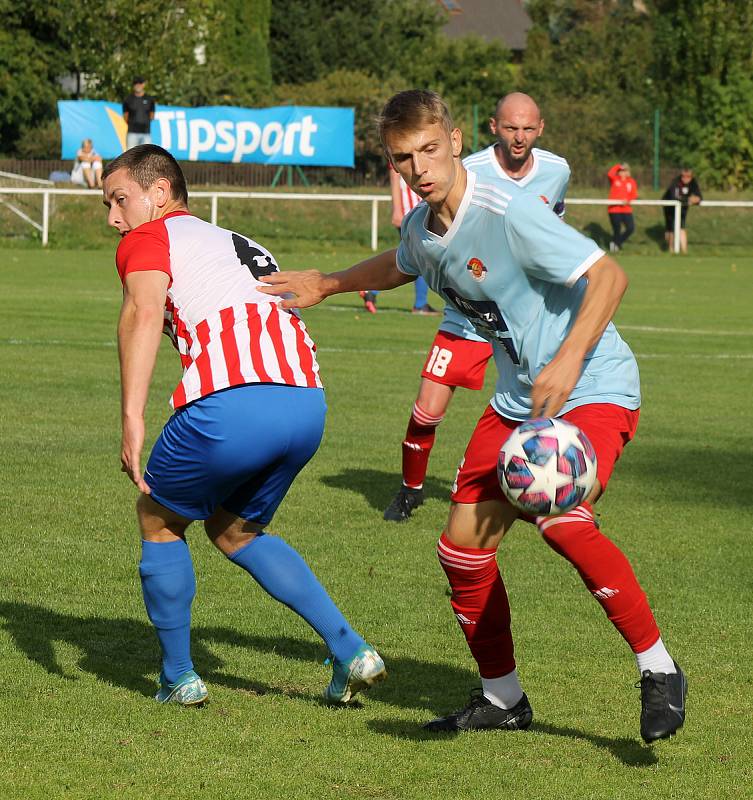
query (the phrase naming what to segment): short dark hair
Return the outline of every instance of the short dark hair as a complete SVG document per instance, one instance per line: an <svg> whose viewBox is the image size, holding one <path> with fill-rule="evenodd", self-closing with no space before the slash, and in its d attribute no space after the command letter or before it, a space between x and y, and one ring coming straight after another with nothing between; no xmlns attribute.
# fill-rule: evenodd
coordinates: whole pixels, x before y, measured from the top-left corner
<svg viewBox="0 0 753 800"><path fill-rule="evenodd" d="M453 130L454 124L448 108L442 98L436 92L414 89L400 92L392 96L386 103L377 119L378 132L382 145L386 151L386 137L393 131L405 132L414 130L428 124L441 124L448 134Z"/></svg>
<svg viewBox="0 0 753 800"><path fill-rule="evenodd" d="M173 199L188 204L188 194L185 177L179 165L173 156L166 150L158 145L150 144L142 144L129 149L107 164L102 173L102 181L118 169L126 169L131 178L144 190L149 189L158 179L164 178L170 182Z"/></svg>

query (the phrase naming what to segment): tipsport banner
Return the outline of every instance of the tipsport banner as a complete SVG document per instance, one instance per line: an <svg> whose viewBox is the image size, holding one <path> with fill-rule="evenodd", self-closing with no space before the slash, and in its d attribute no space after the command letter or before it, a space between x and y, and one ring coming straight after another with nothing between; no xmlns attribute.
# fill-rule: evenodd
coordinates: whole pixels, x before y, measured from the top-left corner
<svg viewBox="0 0 753 800"><path fill-rule="evenodd" d="M158 105L151 127L152 142L166 148L177 160L312 166L354 166L354 112L352 108L285 106L257 109L223 106L190 108ZM122 153L126 146L127 125L123 118L121 104L102 101L58 101L62 138L62 159L74 159L83 139L91 138L95 149L103 158L112 158Z"/></svg>

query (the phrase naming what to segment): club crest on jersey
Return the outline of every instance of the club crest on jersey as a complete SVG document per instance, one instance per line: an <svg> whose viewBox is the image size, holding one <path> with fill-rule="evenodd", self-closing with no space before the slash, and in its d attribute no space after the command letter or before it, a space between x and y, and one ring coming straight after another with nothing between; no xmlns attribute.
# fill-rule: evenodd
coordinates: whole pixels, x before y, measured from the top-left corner
<svg viewBox="0 0 753 800"><path fill-rule="evenodd" d="M546 196L542 194L541 196L540 194L540 199L547 205L549 205L549 201L547 197Z"/></svg>
<svg viewBox="0 0 753 800"><path fill-rule="evenodd" d="M480 259L474 257L469 260L466 266L466 268L470 273L474 280L481 283L486 277L488 272L487 268Z"/></svg>

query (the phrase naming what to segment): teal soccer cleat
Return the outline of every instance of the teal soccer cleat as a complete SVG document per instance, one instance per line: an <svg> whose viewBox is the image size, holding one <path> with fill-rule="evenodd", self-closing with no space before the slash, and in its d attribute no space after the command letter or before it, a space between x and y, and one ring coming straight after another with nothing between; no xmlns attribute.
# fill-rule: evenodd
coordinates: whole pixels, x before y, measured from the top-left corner
<svg viewBox="0 0 753 800"><path fill-rule="evenodd" d="M175 683L169 683L164 679L164 675L160 675L160 688L155 697L160 704L175 703L185 707L201 706L208 701L208 691L203 681L194 671L190 670L182 674Z"/></svg>
<svg viewBox="0 0 753 800"><path fill-rule="evenodd" d="M324 697L327 702L335 704L346 704L359 692L367 689L386 678L387 674L383 660L376 650L365 643L348 662L334 659L332 680L324 692Z"/></svg>

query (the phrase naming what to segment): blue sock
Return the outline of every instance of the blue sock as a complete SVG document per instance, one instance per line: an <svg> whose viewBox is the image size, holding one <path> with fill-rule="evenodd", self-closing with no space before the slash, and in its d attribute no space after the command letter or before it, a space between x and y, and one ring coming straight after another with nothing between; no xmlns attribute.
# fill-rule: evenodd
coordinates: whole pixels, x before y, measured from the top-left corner
<svg viewBox="0 0 753 800"><path fill-rule="evenodd" d="M351 627L301 556L280 537L261 533L248 544L229 556L230 560L247 571L267 593L293 610L309 623L323 639L334 657L342 661L348 661L365 642Z"/></svg>
<svg viewBox="0 0 753 800"><path fill-rule="evenodd" d="M149 618L156 629L162 652L162 673L164 680L172 684L185 672L194 669L190 654L190 634L191 606L196 587L193 568L189 550L184 540L180 539L172 542L153 542L142 540L142 555L139 568L145 605Z"/></svg>
<svg viewBox="0 0 753 800"><path fill-rule="evenodd" d="M428 285L423 277L419 276L414 283L415 291L415 302L414 304L416 308L422 308L428 304Z"/></svg>

